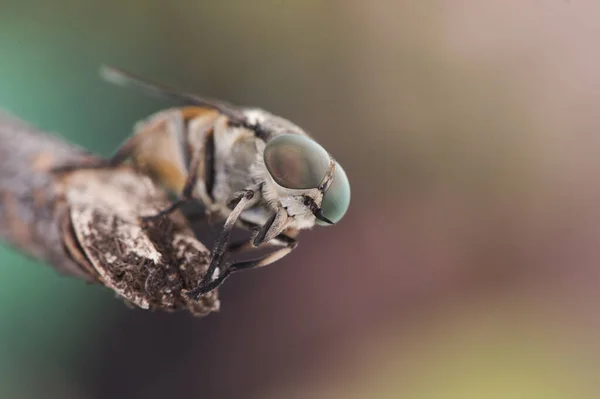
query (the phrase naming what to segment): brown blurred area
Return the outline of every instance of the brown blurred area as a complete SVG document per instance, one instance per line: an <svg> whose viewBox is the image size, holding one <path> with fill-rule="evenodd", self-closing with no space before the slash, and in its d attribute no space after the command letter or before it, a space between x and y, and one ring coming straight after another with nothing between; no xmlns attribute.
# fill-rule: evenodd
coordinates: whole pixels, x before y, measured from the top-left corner
<svg viewBox="0 0 600 399"><path fill-rule="evenodd" d="M598 306L600 287L600 188L597 171L600 165L600 3L590 0L522 1L305 1L267 0L248 2L191 2L127 1L39 3L37 9L3 4L7 21L21 21L23 33L38 34L41 47L46 25L68 38L57 51L71 56L74 76L84 76L94 64L109 62L166 82L238 103L260 106L301 124L343 164L352 184L352 207L338 226L301 233L299 248L274 266L232 277L221 290L222 312L204 319L128 310L115 301L100 310L112 314L98 326L76 363L62 363L65 385L77 386L77 397L146 398L183 397L216 398L597 398L600 351ZM128 105L133 116L141 96L98 85L116 103L106 106L76 95L60 104L89 109L75 117L99 126ZM127 135L124 122L96 143L96 150L108 151Z"/></svg>

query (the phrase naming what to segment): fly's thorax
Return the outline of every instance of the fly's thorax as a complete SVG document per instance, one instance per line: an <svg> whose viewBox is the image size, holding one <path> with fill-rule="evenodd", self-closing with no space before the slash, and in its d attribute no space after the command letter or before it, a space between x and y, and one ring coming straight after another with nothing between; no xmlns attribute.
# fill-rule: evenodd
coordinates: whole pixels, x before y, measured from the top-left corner
<svg viewBox="0 0 600 399"><path fill-rule="evenodd" d="M250 124L261 126L261 131L266 135L261 139L268 141L280 135L289 134L308 135L302 128L290 121L282 117L270 113L264 110L257 108L247 108L242 111Z"/></svg>
<svg viewBox="0 0 600 399"><path fill-rule="evenodd" d="M258 179L252 172L256 161L259 157L257 150L257 141L260 141L252 132L245 128L241 127L233 127L228 124L226 119L218 119L215 125L214 134L215 153L214 158L215 182L212 194L216 202L225 206L233 194L242 190L247 189L255 185Z"/></svg>

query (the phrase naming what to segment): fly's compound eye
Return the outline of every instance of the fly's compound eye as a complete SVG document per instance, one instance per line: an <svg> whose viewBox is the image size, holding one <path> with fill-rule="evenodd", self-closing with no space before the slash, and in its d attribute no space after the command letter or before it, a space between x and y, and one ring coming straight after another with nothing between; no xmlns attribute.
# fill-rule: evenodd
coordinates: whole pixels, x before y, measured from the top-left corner
<svg viewBox="0 0 600 399"><path fill-rule="evenodd" d="M326 150L313 140L305 136L292 134L288 134L279 136L268 142L265 148L264 155L264 161L268 171L277 184L283 187L291 189L308 189L317 188L328 170L330 159L329 155Z"/></svg>
<svg viewBox="0 0 600 399"><path fill-rule="evenodd" d="M334 223L337 223L344 215L348 209L350 201L350 186L348 178L342 167L337 162L331 184L325 193L322 200L321 207L324 216L329 219ZM316 223L325 226L329 224L317 219Z"/></svg>

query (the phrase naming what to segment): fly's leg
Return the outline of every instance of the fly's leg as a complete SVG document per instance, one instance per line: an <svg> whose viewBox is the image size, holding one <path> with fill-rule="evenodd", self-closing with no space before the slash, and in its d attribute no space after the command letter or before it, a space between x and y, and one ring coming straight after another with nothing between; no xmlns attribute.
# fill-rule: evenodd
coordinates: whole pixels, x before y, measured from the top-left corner
<svg viewBox="0 0 600 399"><path fill-rule="evenodd" d="M242 240L234 243L230 243L227 248L227 252L232 253L236 253L254 249L253 240ZM243 229L250 231L252 231L260 227L260 226L250 222L238 219L238 225Z"/></svg>
<svg viewBox="0 0 600 399"><path fill-rule="evenodd" d="M257 192L251 188L237 193L233 202L237 201L237 203L224 223L223 229L214 249L210 265L204 278L203 283L210 278L222 261L229 243L230 237L234 227L241 213L250 205L256 201Z"/></svg>
<svg viewBox="0 0 600 399"><path fill-rule="evenodd" d="M242 212L257 201L258 189L247 189L239 192L234 195L234 199L230 203L231 205L236 204L224 223L223 229L214 249L209 267L203 279L198 287L187 293L190 298L198 298L200 295L213 289L212 287L206 291L207 286L214 286L220 277L220 281L224 280L227 276L220 276L229 273L228 269L224 269L216 280L212 280L213 275L222 262L228 246L232 231Z"/></svg>
<svg viewBox="0 0 600 399"><path fill-rule="evenodd" d="M252 250L256 247L252 241L244 240L239 242L231 243L227 248L227 252L231 253L235 253L247 251ZM270 241L265 243L265 245L276 247L283 247L292 245L297 240L283 233L282 233Z"/></svg>
<svg viewBox="0 0 600 399"><path fill-rule="evenodd" d="M246 244L235 244L230 247L235 250L245 249L251 247L258 247L265 243L272 246L278 246L282 248L255 259L232 263L227 268L222 268L220 273L213 280L213 275L218 265L221 264L233 225L243 209L240 205L244 200L243 198L234 209L226 223L227 228L225 228L215 250L211 263L207 272L199 286L186 294L193 299L197 299L200 296L211 291L221 285L230 274L238 271L251 269L268 265L282 258L290 253L297 245L297 241L285 234L281 233L274 237L271 232L278 231L280 227L284 225L288 217L286 211L282 209L272 215L263 226L260 227L252 241Z"/></svg>
<svg viewBox="0 0 600 399"><path fill-rule="evenodd" d="M281 233L280 235L266 243L271 246L278 246L283 247L261 257L251 260L239 262L235 262L225 269L214 279L206 281L208 277L213 275L207 273L201 284L196 288L186 293L192 299L197 300L200 296L210 292L218 287L233 273L256 268L266 266L279 260L289 254L296 248L298 244L296 240ZM238 250L247 247L245 242L244 244L236 244Z"/></svg>

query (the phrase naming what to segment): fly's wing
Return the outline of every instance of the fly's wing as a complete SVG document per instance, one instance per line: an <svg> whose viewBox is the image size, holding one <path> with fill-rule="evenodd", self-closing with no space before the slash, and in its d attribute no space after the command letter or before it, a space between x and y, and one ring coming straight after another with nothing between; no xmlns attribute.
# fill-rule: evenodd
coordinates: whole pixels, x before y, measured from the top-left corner
<svg viewBox="0 0 600 399"><path fill-rule="evenodd" d="M112 66L102 66L100 70L101 76L107 81L120 86L131 86L136 87L149 94L158 96L178 101L182 101L186 104L196 105L213 109L229 117L231 122L243 125L247 124L247 119L243 112L239 109L231 105L221 101L198 96L194 94L181 91L171 88L159 83L141 77L134 74Z"/></svg>

